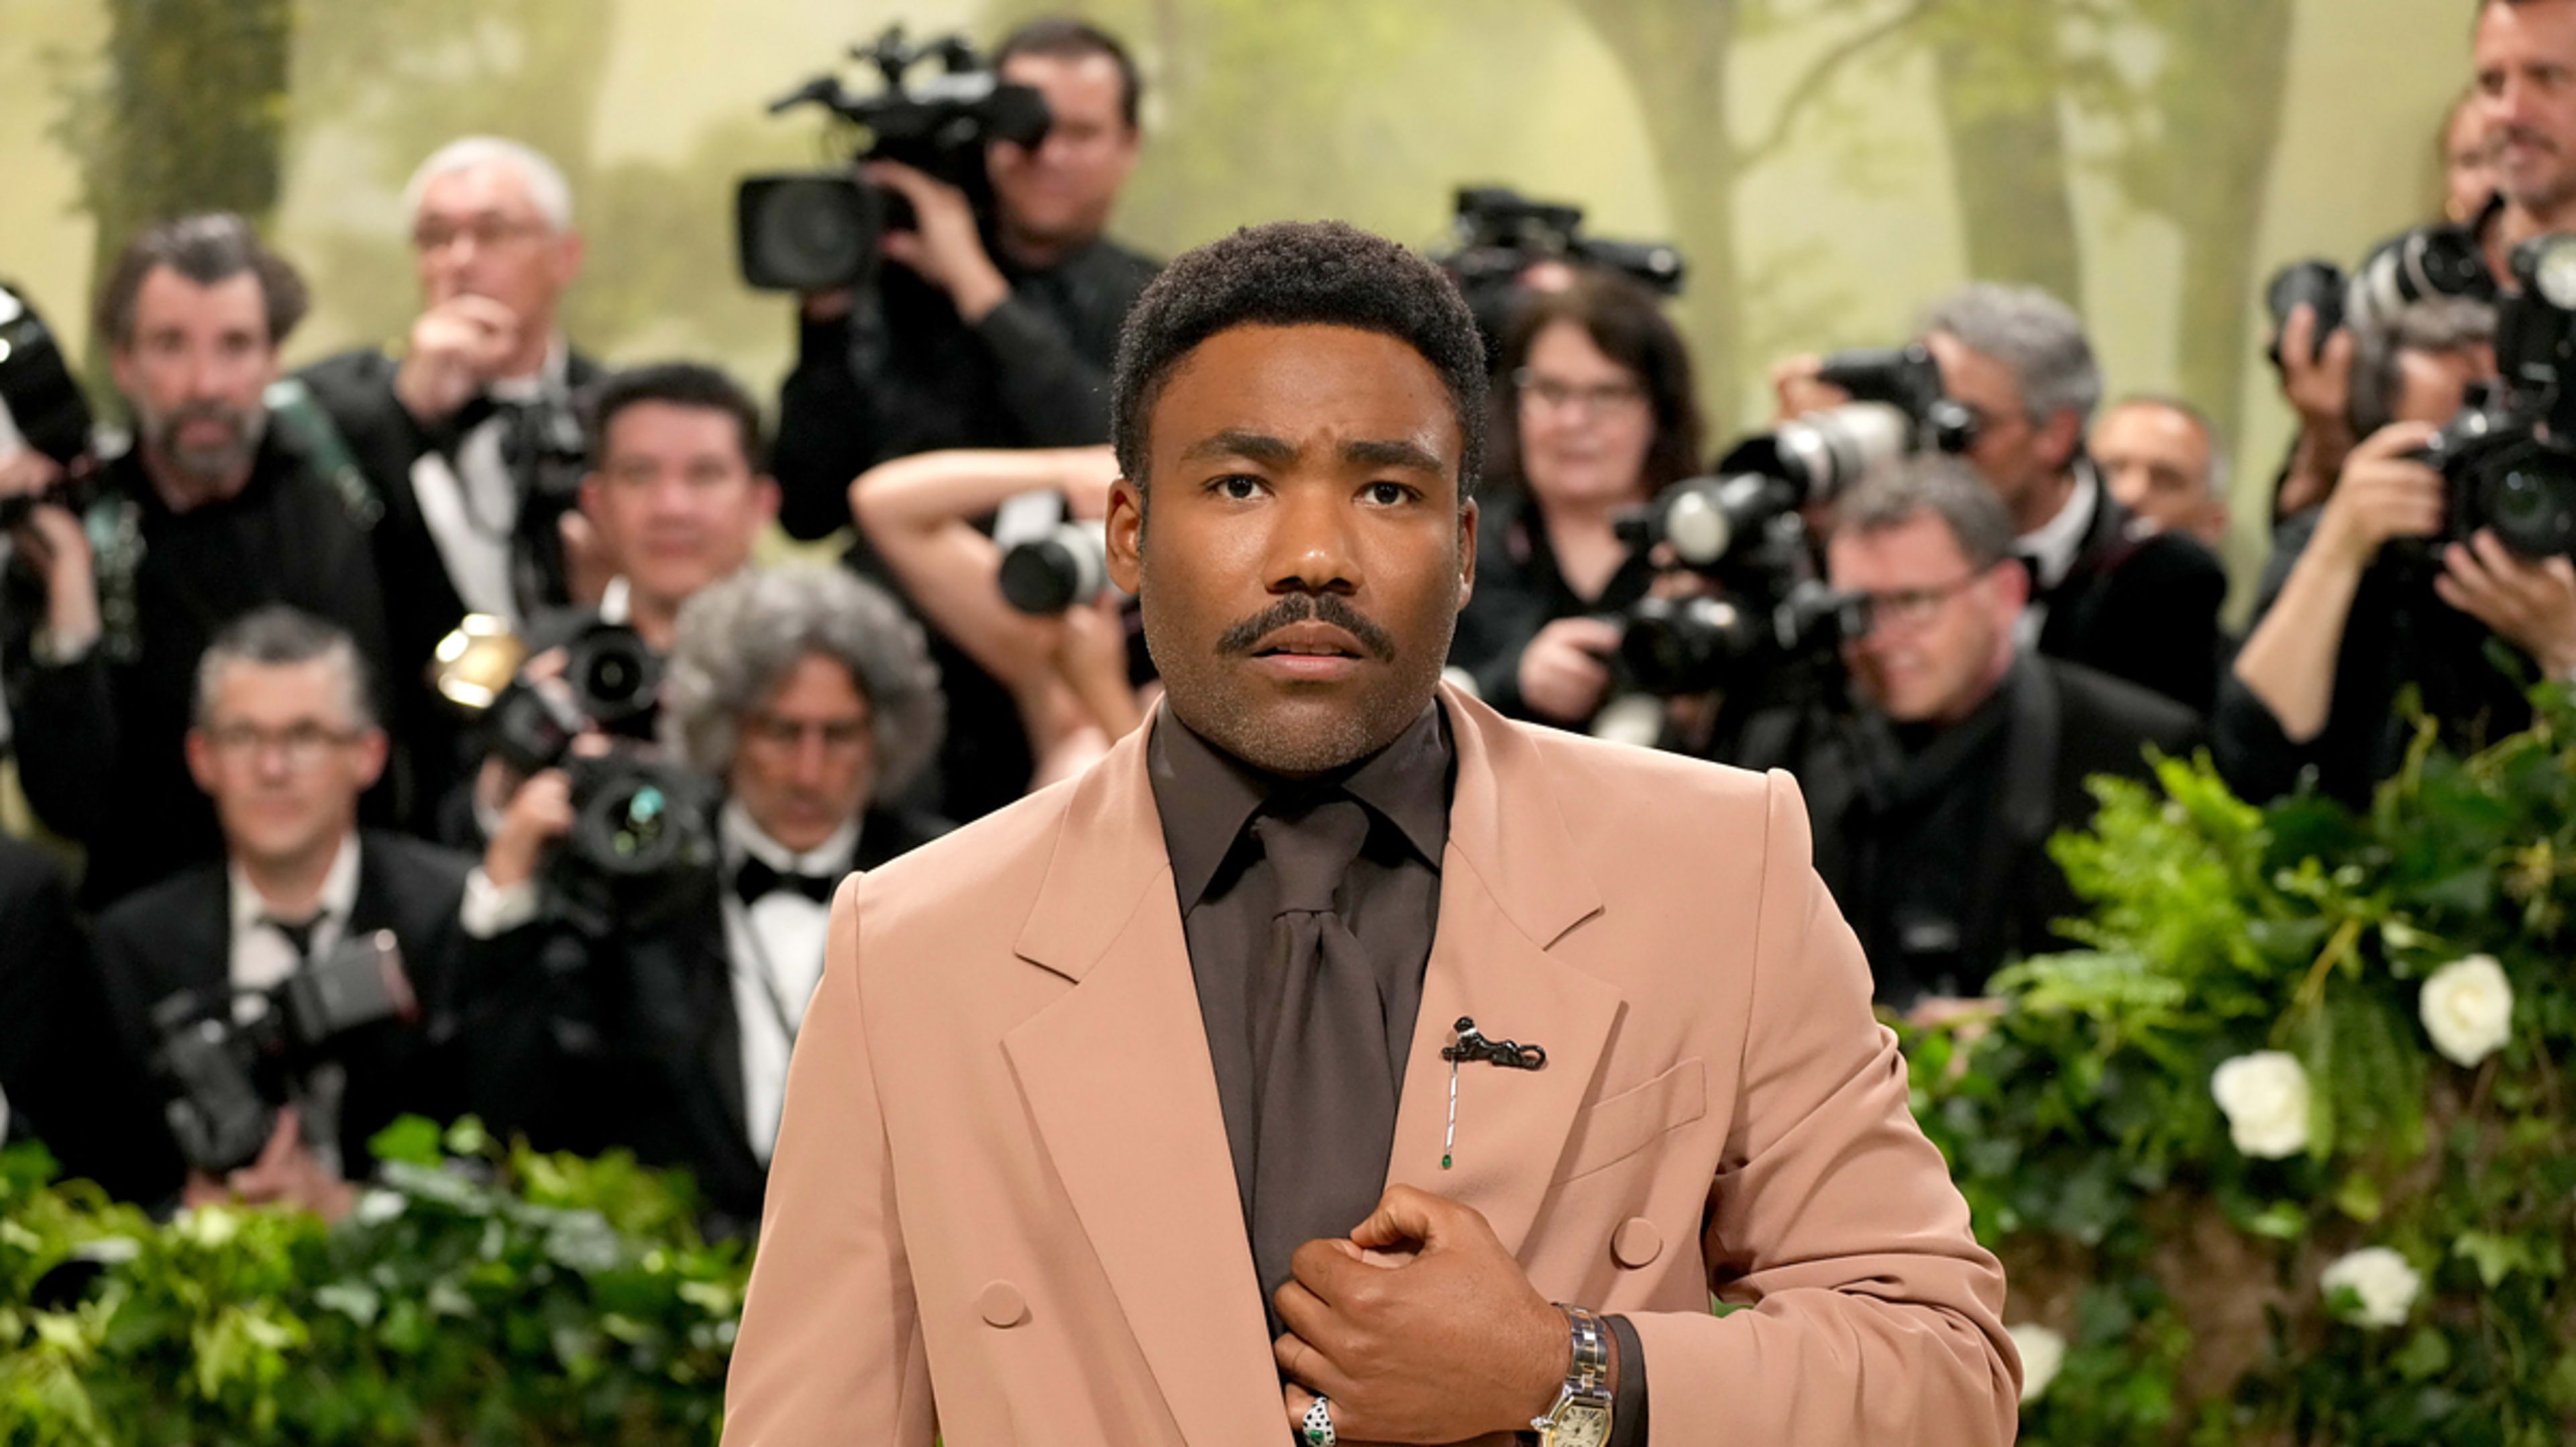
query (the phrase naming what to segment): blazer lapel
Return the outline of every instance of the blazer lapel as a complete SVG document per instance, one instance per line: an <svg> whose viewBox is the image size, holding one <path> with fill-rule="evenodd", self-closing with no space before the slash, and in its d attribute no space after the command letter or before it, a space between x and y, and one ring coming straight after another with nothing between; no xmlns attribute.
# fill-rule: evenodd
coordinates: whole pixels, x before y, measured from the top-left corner
<svg viewBox="0 0 2576 1447"><path fill-rule="evenodd" d="M1457 753L1457 779L1441 884L1440 910L1401 1099L1388 1181L1407 1183L1478 1208L1507 1247L1518 1253L1556 1171L1624 1004L1615 986L1550 956L1546 948L1602 907L1597 889L1573 863L1579 856L1528 742L1491 710L1443 687ZM1456 1067L1455 1142L1449 1140L1451 1065L1440 1055L1461 1016L1472 1017L1484 1037L1544 1047L1545 1067L1529 1072L1475 1061Z"/></svg>
<svg viewBox="0 0 2576 1447"><path fill-rule="evenodd" d="M1074 988L1005 1035L1002 1042L1039 1134L1184 1439L1194 1442L1263 1442L1281 1434L1277 1378L1163 837L1145 766L1145 730L1140 728L1076 783L1048 872L1016 950L1026 961L1073 981Z"/></svg>

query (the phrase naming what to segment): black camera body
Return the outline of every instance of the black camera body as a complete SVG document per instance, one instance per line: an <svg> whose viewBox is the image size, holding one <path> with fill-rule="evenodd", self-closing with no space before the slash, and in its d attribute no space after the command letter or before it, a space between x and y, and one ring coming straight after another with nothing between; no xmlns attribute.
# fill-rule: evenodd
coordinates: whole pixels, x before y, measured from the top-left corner
<svg viewBox="0 0 2576 1447"><path fill-rule="evenodd" d="M594 621L566 644L561 692L523 677L514 679L491 704L486 724L493 753L524 776L562 763L575 736L591 728L637 740L651 739L664 667L661 659L636 631L623 625Z"/></svg>
<svg viewBox="0 0 2576 1447"><path fill-rule="evenodd" d="M2517 289L2499 301L2496 352L2501 377L2458 414L2418 456L2445 477L2445 527L2435 546L2490 529L2507 548L2525 557L2576 556L2576 238L2556 233L2532 239L2516 249L2510 261Z"/></svg>
<svg viewBox="0 0 2576 1447"><path fill-rule="evenodd" d="M0 532L21 526L36 505L48 503L83 512L92 499L91 480L96 469L92 415L53 332L14 284L0 280L0 408L27 445L61 465L66 475L40 493L0 496Z"/></svg>
<svg viewBox="0 0 2576 1447"><path fill-rule="evenodd" d="M996 140L1034 147L1053 124L1042 95L1032 87L1002 83L962 36L948 36L917 47L906 43L898 24L852 56L876 65L885 87L878 95L855 96L834 76L821 76L770 104L772 115L801 105L816 104L871 133L859 160L887 159L912 166L965 191L981 216L990 214L991 194L984 167L984 146ZM900 196L843 171L747 176L737 190L736 225L741 275L752 288L809 292L861 285L874 274L881 234L914 227L910 204ZM920 60L939 60L942 71L930 80L908 83L907 75Z"/></svg>
<svg viewBox="0 0 2576 1447"><path fill-rule="evenodd" d="M2311 360L2320 360L2331 333L2347 325L2380 323L2405 306L2431 298L2447 297L2493 303L2499 299L2499 286L2489 269L2475 227L2445 222L2411 228L2377 245L2349 277L2331 261L2311 258L2287 265L2268 281L2265 297L2274 339L2266 354L2276 368L2282 365L2279 339L2293 310L2302 305L2312 308L2316 318Z"/></svg>
<svg viewBox="0 0 2576 1447"><path fill-rule="evenodd" d="M1098 521L1063 521L1038 536L1014 542L1003 550L997 582L1004 599L1017 611L1034 616L1059 616L1071 608L1095 601L1108 587L1105 530Z"/></svg>
<svg viewBox="0 0 2576 1447"><path fill-rule="evenodd" d="M237 993L184 991L162 1000L150 1013L157 1041L154 1065L167 1093L167 1119L183 1156L193 1169L219 1178L254 1161L275 1131L278 1112L313 1068L331 1059L350 1033L382 1021L417 1019L420 1010L391 930L344 939L334 950L266 991L249 992L247 1010Z"/></svg>

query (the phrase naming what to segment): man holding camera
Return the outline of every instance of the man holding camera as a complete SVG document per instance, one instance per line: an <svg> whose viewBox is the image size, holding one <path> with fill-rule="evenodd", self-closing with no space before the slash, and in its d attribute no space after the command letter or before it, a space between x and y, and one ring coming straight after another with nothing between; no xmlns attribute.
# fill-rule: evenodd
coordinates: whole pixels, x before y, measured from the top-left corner
<svg viewBox="0 0 2576 1447"><path fill-rule="evenodd" d="M191 787L183 750L199 656L214 632L262 603L283 602L339 623L373 667L386 660L383 606L370 547L368 502L273 421L264 393L277 374L278 347L306 308L302 280L235 215L204 215L167 223L137 237L116 263L98 304L98 331L109 343L115 383L134 413L134 447L104 467L98 499L82 517L52 501L35 507L16 538L10 634L0 644L25 789L47 825L89 847L85 900L99 905L221 848L215 821ZM30 492L51 481L43 468L0 475L0 485Z"/></svg>
<svg viewBox="0 0 2576 1447"><path fill-rule="evenodd" d="M914 229L886 231L874 286L807 296L802 303L798 363L782 388L775 467L787 497L782 521L797 538L820 538L850 522L845 490L858 474L879 461L940 448L1099 444L1107 438L1106 376L1123 317L1156 267L1103 235L1117 197L1139 154L1140 77L1122 44L1086 22L1057 18L1029 22L1003 41L993 61L1000 81L1033 87L1044 97L1052 124L1036 146L993 141L984 154L994 202L992 215L978 215L965 192L909 166L881 160L867 165L866 179L900 196L915 213Z"/></svg>
<svg viewBox="0 0 2576 1447"><path fill-rule="evenodd" d="M468 1033L478 1041L478 1108L496 1128L525 1131L539 1146L593 1152L617 1146L694 1172L718 1229L748 1228L758 1217L791 1046L822 965L827 898L842 876L900 854L945 828L882 803L936 751L942 703L918 628L884 592L837 569L746 571L697 593L683 610L664 688L662 737L688 768L724 783L713 819L715 858L676 863L651 890L677 903L586 930L548 907L554 884L602 866L581 824L588 794L575 775L614 767L595 755L537 773L517 792L468 890L465 928L477 938Z"/></svg>
<svg viewBox="0 0 2576 1447"><path fill-rule="evenodd" d="M356 801L384 769L388 748L362 659L346 631L291 608L270 605L240 617L211 643L199 667L195 725L186 736L186 765L220 818L226 859L185 871L109 909L98 921L98 958L132 1076L160 1074L181 1111L195 1111L200 1135L232 1136L233 1156L215 1160L178 1130L149 1143L157 1163L138 1196L152 1202L182 1190L188 1203L227 1199L295 1205L337 1217L355 1202L350 1180L364 1176L368 1138L401 1113L447 1118L460 1102L438 1016L459 947L458 913L469 860L412 838L357 827ZM258 1094L228 1093L174 1064L189 1041L209 1042ZM334 969L368 988L325 991L342 1016L291 1007L282 991ZM388 980L362 947L378 931L392 932L402 980ZM226 1111L263 1111L264 1139L241 1139ZM278 1055L237 1044L237 1033L271 1032L283 1042Z"/></svg>
<svg viewBox="0 0 2576 1447"><path fill-rule="evenodd" d="M2522 675L2576 680L2576 570L2564 556L2525 557L2505 546L2491 526L2465 527L2466 498L2420 455L2460 410L2469 386L2496 378L2494 308L2461 298L2432 298L2356 326L2351 397L2353 433L2362 437L2322 506L2283 522L2262 586L2256 624L2221 688L2212 723L2214 753L2232 785L2250 799L2284 794L2312 766L2325 793L2357 805L2402 764L2416 725L2398 706L2410 685L2454 747L2475 747L2528 725L2520 680L2494 662L2491 644L2501 639Z"/></svg>
<svg viewBox="0 0 2576 1447"><path fill-rule="evenodd" d="M595 362L568 347L560 328L562 299L584 260L567 181L553 162L520 142L471 136L444 146L421 164L404 191L422 308L399 355L365 347L322 360L297 374L335 426L384 510L374 540L386 597L399 735L411 745L416 797L435 802L459 778L461 731L454 717L422 683L437 645L470 612L522 627L539 611L597 598L603 562L572 502L584 451L574 396L600 376Z"/></svg>
<svg viewBox="0 0 2576 1447"><path fill-rule="evenodd" d="M2033 583L2021 626L2025 640L2043 654L2087 665L2205 712L2211 698L2227 577L2214 555L2190 537L2142 526L2107 490L2084 450L2085 427L2102 394L2101 379L2079 319L2065 305L2037 289L1980 282L1963 287L1927 309L1921 330L1948 398L1964 407L1974 429L1965 455L2002 500L2017 532L2015 547ZM1784 413L1792 415L1849 399L1817 378L1822 360L1799 357L1775 374Z"/></svg>
<svg viewBox="0 0 2576 1447"><path fill-rule="evenodd" d="M2171 700L2080 665L2036 654L2017 643L2029 575L2014 562L2012 521L2000 501L1960 459L1920 454L1838 502L1826 553L1831 586L1865 601L1863 630L1842 645L1858 708L1778 711L1750 721L1738 762L1747 767L1786 767L1800 781L1814 825L1818 868L1862 939L1881 1003L1905 1011L1980 995L1992 970L2010 958L2060 947L2052 922L2084 912L2043 846L2058 829L2086 825L2095 807L2083 780L2099 772L2144 778L2147 745L2178 754L2197 737L2194 715Z"/></svg>

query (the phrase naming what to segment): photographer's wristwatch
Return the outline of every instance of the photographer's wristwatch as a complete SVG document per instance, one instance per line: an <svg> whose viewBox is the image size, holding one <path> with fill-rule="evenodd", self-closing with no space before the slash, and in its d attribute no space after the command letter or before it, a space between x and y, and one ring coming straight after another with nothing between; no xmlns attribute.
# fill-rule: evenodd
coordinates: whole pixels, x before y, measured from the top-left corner
<svg viewBox="0 0 2576 1447"><path fill-rule="evenodd" d="M1602 1447L1609 1441L1613 1414L1612 1348L1609 1330L1598 1316L1584 1308L1558 1303L1567 1316L1572 1337L1571 1365L1554 1406L1544 1415L1530 1422L1540 1447Z"/></svg>

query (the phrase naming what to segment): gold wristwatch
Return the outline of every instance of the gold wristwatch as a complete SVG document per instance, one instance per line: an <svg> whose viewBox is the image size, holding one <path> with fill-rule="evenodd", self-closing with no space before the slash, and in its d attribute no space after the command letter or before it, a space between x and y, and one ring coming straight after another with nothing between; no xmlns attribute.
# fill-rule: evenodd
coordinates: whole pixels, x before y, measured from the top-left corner
<svg viewBox="0 0 2576 1447"><path fill-rule="evenodd" d="M1568 1375L1551 1410L1530 1422L1541 1447L1603 1447L1609 1440L1613 1416L1612 1348L1608 1329L1598 1316L1584 1308L1558 1303L1559 1309L1566 1313L1572 1335L1572 1355Z"/></svg>

